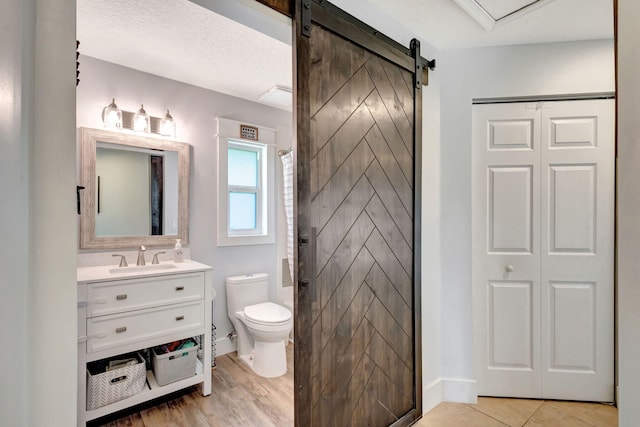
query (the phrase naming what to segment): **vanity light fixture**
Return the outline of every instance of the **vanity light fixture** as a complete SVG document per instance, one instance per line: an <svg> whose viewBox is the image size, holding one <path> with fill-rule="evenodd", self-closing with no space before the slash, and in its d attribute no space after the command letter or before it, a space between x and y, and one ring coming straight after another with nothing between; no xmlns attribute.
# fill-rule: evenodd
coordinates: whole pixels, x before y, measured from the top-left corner
<svg viewBox="0 0 640 427"><path fill-rule="evenodd" d="M143 105L141 103L141 108L135 113L133 123L133 130L136 131L148 133L150 132L150 119L148 115L144 109Z"/></svg>
<svg viewBox="0 0 640 427"><path fill-rule="evenodd" d="M176 129L175 122L168 109L163 118L160 121L160 127L159 125L160 134L164 136L175 137L176 135Z"/></svg>
<svg viewBox="0 0 640 427"><path fill-rule="evenodd" d="M115 103L115 99L113 98L111 103L103 109L103 113L102 116L105 129L106 128L111 128L122 129L122 112Z"/></svg>

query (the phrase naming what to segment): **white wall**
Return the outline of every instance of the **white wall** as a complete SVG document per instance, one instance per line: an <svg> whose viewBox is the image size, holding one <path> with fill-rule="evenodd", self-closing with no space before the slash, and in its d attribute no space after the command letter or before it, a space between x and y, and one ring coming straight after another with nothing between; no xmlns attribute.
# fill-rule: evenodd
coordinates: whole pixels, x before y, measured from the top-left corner
<svg viewBox="0 0 640 427"><path fill-rule="evenodd" d="M640 359L640 285L640 264L638 260L640 256L640 193L637 188L640 178L640 88L638 81L640 70L640 39L637 24L640 20L640 3L636 0L618 0L618 32L617 36L618 48L618 92L617 103L618 109L617 126L618 134L617 215L618 247L617 269L618 333L618 375L619 385L618 402L620 427L632 427L637 425L640 418L640 369L638 363Z"/></svg>
<svg viewBox="0 0 640 427"><path fill-rule="evenodd" d="M2 351L0 358L0 412L3 425L22 426L70 426L75 424L76 410L76 355L77 349L75 263L75 146L74 142L75 80L75 23L68 18L74 16L75 2L26 0L21 2L3 1L1 5L0 26L3 32L0 41L0 176L0 193L2 197L0 232L5 242L0 250L1 285L0 292L1 340L16 351Z"/></svg>
<svg viewBox="0 0 640 427"><path fill-rule="evenodd" d="M28 424L34 426L73 426L76 418L77 294L75 259L77 239L76 220L75 131L75 37L75 0L36 0L33 120L28 129L33 132L29 169L29 317L28 326L29 345L27 349L29 387ZM10 328L17 323L11 321Z"/></svg>
<svg viewBox="0 0 640 427"><path fill-rule="evenodd" d="M422 328L423 410L428 411L442 401L442 383L441 376L442 353L441 272L440 247L441 243L440 226L441 219L440 210L441 188L440 171L440 87L441 73L437 69L429 74L429 83L422 91L423 98L422 179ZM429 58L437 57L437 51L431 47L422 52L422 56Z"/></svg>
<svg viewBox="0 0 640 427"><path fill-rule="evenodd" d="M462 390L447 397L445 392L445 400L473 400L475 392L473 388L473 337L471 287L471 108L473 98L511 97L516 96L614 92L614 64L613 41L582 42L450 50L440 51L437 70L440 77L441 117L441 256L442 287L441 292L442 328L442 375L446 378L459 379Z"/></svg>
<svg viewBox="0 0 640 427"><path fill-rule="evenodd" d="M0 26L2 33L0 40L0 191L2 197L2 208L0 212L0 233L5 243L0 248L0 322L0 340L19 350L22 357L15 357L15 352L3 352L0 356L0 394L0 412L4 424L15 426L27 426L28 408L28 361L26 357L28 346L28 311L29 307L28 276L29 155L31 115L32 72L34 60L35 0L21 2L5 1L1 2Z"/></svg>
<svg viewBox="0 0 640 427"><path fill-rule="evenodd" d="M217 160L215 117L219 116L278 129L277 144L291 146L292 113L287 112L116 65L88 57L80 56L81 80L77 93L77 127L102 127L101 110L114 96L119 107L126 111L133 111L143 102L148 115L159 117L169 108L176 122L177 140L192 144L189 213L190 221L189 245L192 259L213 266L213 283L217 294L214 304L214 323L217 328L217 338L221 339L232 329L227 317L225 276L259 272L267 272L270 277L270 297L275 301L281 301L283 292L278 281L279 263L276 244L228 247L217 247L217 208L216 204L217 176L216 166ZM276 173L276 206L281 202L281 173ZM224 339L217 348L219 354L232 349ZM281 230L276 225L277 240L281 238Z"/></svg>

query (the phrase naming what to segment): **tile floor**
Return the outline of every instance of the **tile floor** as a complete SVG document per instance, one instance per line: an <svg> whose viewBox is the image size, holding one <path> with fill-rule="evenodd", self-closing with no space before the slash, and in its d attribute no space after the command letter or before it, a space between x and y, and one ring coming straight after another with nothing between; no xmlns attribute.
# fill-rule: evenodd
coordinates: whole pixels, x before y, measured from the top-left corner
<svg viewBox="0 0 640 427"><path fill-rule="evenodd" d="M617 408L606 404L577 402L498 398L486 398L480 397L477 404L468 404L444 402L436 407L414 425L421 427L551 427L618 427L617 419L618 415Z"/></svg>

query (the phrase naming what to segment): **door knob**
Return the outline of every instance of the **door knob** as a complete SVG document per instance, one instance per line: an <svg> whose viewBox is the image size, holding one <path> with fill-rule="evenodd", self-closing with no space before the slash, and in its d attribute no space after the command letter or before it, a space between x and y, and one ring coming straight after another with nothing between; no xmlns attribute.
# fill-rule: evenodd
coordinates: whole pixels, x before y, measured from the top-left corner
<svg viewBox="0 0 640 427"><path fill-rule="evenodd" d="M505 267L505 271L508 272L513 272L515 269L513 265L508 265L506 266Z"/></svg>

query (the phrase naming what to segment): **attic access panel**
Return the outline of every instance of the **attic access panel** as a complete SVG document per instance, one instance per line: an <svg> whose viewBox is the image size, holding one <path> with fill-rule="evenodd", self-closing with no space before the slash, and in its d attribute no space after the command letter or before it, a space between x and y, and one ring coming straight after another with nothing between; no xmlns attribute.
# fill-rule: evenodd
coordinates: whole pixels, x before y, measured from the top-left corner
<svg viewBox="0 0 640 427"><path fill-rule="evenodd" d="M527 15L537 9L550 4L556 0L514 0L507 2L503 0L454 0L457 4L481 25L485 30L490 31L495 27Z"/></svg>

